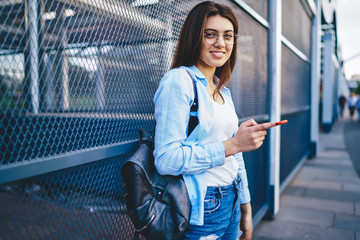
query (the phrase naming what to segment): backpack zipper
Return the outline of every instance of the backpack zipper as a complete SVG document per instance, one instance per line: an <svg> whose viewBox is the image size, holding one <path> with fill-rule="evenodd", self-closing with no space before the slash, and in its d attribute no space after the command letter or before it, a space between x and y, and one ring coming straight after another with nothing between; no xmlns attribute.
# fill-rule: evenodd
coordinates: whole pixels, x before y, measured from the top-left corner
<svg viewBox="0 0 360 240"><path fill-rule="evenodd" d="M155 218L155 214L154 213L148 223L144 224L146 225L141 228L139 229L136 229L136 231L140 232L147 228Z"/></svg>

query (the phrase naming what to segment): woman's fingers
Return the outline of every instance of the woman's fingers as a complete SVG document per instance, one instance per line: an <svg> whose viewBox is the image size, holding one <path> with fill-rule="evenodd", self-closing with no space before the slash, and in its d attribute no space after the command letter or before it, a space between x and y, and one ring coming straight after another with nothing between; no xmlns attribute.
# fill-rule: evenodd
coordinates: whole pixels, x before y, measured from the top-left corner
<svg viewBox="0 0 360 240"><path fill-rule="evenodd" d="M246 121L241 124L240 126L249 127L253 126L257 126L258 124L254 119L250 119Z"/></svg>
<svg viewBox="0 0 360 240"><path fill-rule="evenodd" d="M260 131L261 130L266 130L273 127L278 126L279 126L288 122L288 120L281 120L283 121L275 122L269 122L261 124L259 124L256 126L254 126L255 129Z"/></svg>
<svg viewBox="0 0 360 240"><path fill-rule="evenodd" d="M287 122L287 119L279 122L270 122L259 124L253 119L249 119L241 124L238 130L233 138L224 142L226 145L226 156L234 154L238 152L243 152L255 150L259 148L262 145L266 135L268 134L266 130L273 127L278 126Z"/></svg>
<svg viewBox="0 0 360 240"><path fill-rule="evenodd" d="M277 124L276 126L276 122L268 122L267 123L257 124L259 125L252 127L256 130L259 131L263 130L266 130L273 127L278 126Z"/></svg>

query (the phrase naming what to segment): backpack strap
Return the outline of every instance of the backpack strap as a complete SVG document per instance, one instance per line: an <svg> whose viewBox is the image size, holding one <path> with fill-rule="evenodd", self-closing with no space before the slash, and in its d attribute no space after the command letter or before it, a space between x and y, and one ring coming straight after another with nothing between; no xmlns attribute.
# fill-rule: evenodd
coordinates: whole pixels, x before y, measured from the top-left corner
<svg viewBox="0 0 360 240"><path fill-rule="evenodd" d="M192 79L194 94L194 101L190 109L190 112L197 112L198 110L198 97L197 88L195 83L193 79Z"/></svg>
<svg viewBox="0 0 360 240"><path fill-rule="evenodd" d="M143 144L148 143L153 141L153 138L146 129L142 128L140 128L138 133L139 133L140 144Z"/></svg>
<svg viewBox="0 0 360 240"><path fill-rule="evenodd" d="M192 80L193 87L194 93L194 100L192 105L190 108L190 112L197 112L198 110L198 94L196 85L194 79L193 79L191 74L189 73L187 69L186 69L188 73ZM188 127L188 132L187 136L189 136L198 124L198 119L197 115L195 116L191 116L190 114L190 117Z"/></svg>
<svg viewBox="0 0 360 240"><path fill-rule="evenodd" d="M190 77L192 81L194 94L194 99L193 103L190 108L190 112L197 112L198 110L198 94L196 85L194 80L192 76L186 68L185 68ZM188 125L188 132L187 136L189 136L198 124L198 119L197 115L195 116L191 116L190 114L190 117ZM148 142L148 140L153 141L153 138L149 135L147 131L143 129L140 129L139 131L140 141L141 143ZM144 141L143 138L143 137L145 137ZM156 123L155 121L155 125L156 127Z"/></svg>

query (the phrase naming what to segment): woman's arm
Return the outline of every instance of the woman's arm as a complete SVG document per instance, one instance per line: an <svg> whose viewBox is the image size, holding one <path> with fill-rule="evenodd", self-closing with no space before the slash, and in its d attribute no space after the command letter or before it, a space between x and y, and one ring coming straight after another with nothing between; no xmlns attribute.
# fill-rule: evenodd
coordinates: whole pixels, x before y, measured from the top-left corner
<svg viewBox="0 0 360 240"><path fill-rule="evenodd" d="M241 180L240 183L239 195L240 203L241 216L240 223L240 228L243 233L240 238L240 240L251 240L252 238L253 227L252 220L252 210L250 200L251 202L250 193L248 187L248 182L247 175L243 158L242 153L239 153L234 155L234 156L238 163L238 174Z"/></svg>
<svg viewBox="0 0 360 240"><path fill-rule="evenodd" d="M223 143L221 141L203 145L192 143L186 143L187 133L189 118L190 107L194 98L192 81L185 69L175 69L168 72L161 81L154 98L156 127L155 132L155 149L154 151L155 165L160 174L178 175L183 174L194 174L203 172L209 169L223 164L225 157L225 151ZM196 134L196 130L191 134Z"/></svg>
<svg viewBox="0 0 360 240"><path fill-rule="evenodd" d="M241 204L240 206L241 212L240 229L242 232L242 236L241 234L240 240L251 240L252 238L253 232L252 213L252 208L250 203L246 203L248 204Z"/></svg>
<svg viewBox="0 0 360 240"><path fill-rule="evenodd" d="M237 153L239 154L235 154L234 156L238 164L238 175L240 178L241 179L240 184L239 195L240 203L243 204L249 203L251 201L250 194L248 187L248 180L245 165L242 153Z"/></svg>

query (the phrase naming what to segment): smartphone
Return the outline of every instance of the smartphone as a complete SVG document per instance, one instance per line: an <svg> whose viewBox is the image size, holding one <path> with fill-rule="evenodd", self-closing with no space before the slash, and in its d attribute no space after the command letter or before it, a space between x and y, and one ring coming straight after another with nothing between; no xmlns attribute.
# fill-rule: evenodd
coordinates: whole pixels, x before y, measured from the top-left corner
<svg viewBox="0 0 360 240"><path fill-rule="evenodd" d="M281 120L283 121L273 122L268 122L256 125L259 126L260 126L261 124L262 128L261 130L265 130L270 128L282 125L288 122L288 120ZM275 122L275 126L274 124Z"/></svg>
<svg viewBox="0 0 360 240"><path fill-rule="evenodd" d="M288 120L283 120L275 123L276 125L280 125L284 124L288 122Z"/></svg>

